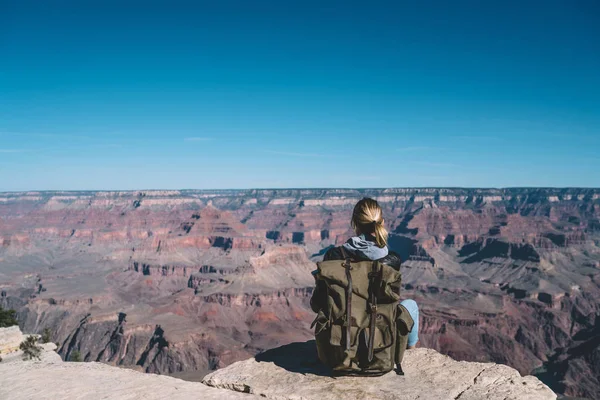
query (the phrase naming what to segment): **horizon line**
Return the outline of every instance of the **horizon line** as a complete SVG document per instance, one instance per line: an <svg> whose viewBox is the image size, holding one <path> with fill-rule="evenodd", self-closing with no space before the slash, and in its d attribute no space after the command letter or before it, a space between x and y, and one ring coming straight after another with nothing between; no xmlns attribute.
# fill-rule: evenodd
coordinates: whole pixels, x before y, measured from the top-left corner
<svg viewBox="0 0 600 400"><path fill-rule="evenodd" d="M221 192L258 191L265 190L272 191L319 190L348 190L365 191L369 190L376 191L401 189L406 190L421 190L425 189L438 190L512 190L516 189L539 190L600 190L600 187L584 186L523 186L491 187L445 186L394 186L392 187L304 187L272 188L266 187L246 188L198 189L194 188L174 189L72 189L54 189L36 190L36 189L12 191L0 191L1 194L21 194L30 192L45 193L53 193L66 192L70 193L81 192L90 192L94 193L111 192L148 192L169 191L192 192L190 191L203 192Z"/></svg>

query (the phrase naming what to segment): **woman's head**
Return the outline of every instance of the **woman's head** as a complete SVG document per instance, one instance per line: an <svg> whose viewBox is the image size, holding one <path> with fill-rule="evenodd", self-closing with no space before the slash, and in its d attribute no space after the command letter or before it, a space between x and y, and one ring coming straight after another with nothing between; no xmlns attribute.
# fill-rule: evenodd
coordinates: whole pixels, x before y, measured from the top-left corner
<svg viewBox="0 0 600 400"><path fill-rule="evenodd" d="M359 234L372 235L375 239L375 243L382 248L387 245L388 233L384 226L384 221L382 209L376 201L370 198L364 198L355 205L352 216L351 224L356 233Z"/></svg>

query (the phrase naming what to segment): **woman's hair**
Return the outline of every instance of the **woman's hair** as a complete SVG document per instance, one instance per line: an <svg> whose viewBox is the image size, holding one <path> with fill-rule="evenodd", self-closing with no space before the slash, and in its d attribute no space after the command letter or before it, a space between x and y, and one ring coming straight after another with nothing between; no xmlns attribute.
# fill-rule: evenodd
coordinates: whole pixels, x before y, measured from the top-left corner
<svg viewBox="0 0 600 400"><path fill-rule="evenodd" d="M375 242L381 249L387 245L388 233L384 226L383 212L376 200L369 198L364 198L355 205L352 216L351 223L352 227L356 232L358 234L370 234L375 238Z"/></svg>

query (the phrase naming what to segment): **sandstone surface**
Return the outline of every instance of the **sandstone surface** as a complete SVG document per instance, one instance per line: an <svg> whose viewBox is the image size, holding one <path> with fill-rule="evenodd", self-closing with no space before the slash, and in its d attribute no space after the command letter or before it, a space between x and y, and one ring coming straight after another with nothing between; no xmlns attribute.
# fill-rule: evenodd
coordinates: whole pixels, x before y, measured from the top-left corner
<svg viewBox="0 0 600 400"><path fill-rule="evenodd" d="M88 363L74 363L50 364L37 361L33 362L23 362L20 366L10 365L3 366L0 362L0 396L3 400L56 399L104 399L127 400L165 399L242 400L259 399L256 396L212 388L199 383L185 381L172 377L147 374L94 362Z"/></svg>
<svg viewBox="0 0 600 400"><path fill-rule="evenodd" d="M56 347L53 343L44 344L40 360L23 360L21 351L10 352L0 363L0 398L8 400L47 399L83 399L94 398L127 400L148 399L255 399L262 398L282 400L317 399L407 399L513 399L536 400L556 399L556 395L536 378L531 376L521 377L515 369L501 365L455 361L432 350L421 348L407 351L403 365L406 375L398 376L393 372L378 378L361 378L353 377L331 378L329 370L321 365L316 358L314 341L291 344L261 353L255 358L238 362L207 376L203 382L190 382L166 376L147 374L94 362L65 362L55 353ZM0 335L9 330L1 328Z"/></svg>
<svg viewBox="0 0 600 400"><path fill-rule="evenodd" d="M24 337L20 330L18 326L13 326L6 328L0 328L0 355L12 352L18 350L20 344L24 339Z"/></svg>
<svg viewBox="0 0 600 400"><path fill-rule="evenodd" d="M252 359L235 363L230 366L206 376L203 382L211 386L255 394L268 399L280 400L367 399L372 400L457 399L468 399L529 400L556 399L556 395L545 385L536 378L531 376L521 377L517 371L507 366L486 363L458 362L431 349L419 348L407 351L403 364L404 376L399 376L394 371L381 377L370 378L360 377L344 377L332 378L326 369L319 365L314 348L315 344L311 341L306 343L295 343L268 351Z"/></svg>
<svg viewBox="0 0 600 400"><path fill-rule="evenodd" d="M199 383L193 383L170 377L142 373L95 362L86 363L78 362L64 362L55 351L56 347L53 343L44 344L40 359L23 361L21 351L15 351L4 355L0 365L0 398L4 400L55 399L71 400L76 399L116 399L120 400L175 399L235 400L242 399L250 400L259 398L256 396L238 393L232 391L215 389ZM0 328L1 335L6 328Z"/></svg>

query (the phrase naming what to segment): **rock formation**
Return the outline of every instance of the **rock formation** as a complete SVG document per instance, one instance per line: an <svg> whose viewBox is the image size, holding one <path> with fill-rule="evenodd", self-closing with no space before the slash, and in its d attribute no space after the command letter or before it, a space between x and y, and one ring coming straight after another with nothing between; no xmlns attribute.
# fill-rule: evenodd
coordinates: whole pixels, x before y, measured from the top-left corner
<svg viewBox="0 0 600 400"><path fill-rule="evenodd" d="M46 399L78 399L83 398L131 400L144 399L183 399L199 398L210 400L252 400L260 397L224 390L215 389L199 383L189 382L169 377L142 373L126 369L112 367L101 363L64 362L55 351L56 347L53 343L45 344L39 360L23 361L21 351L10 352L0 345L0 350L5 352L0 363L0 399L7 400ZM5 328L0 328L1 336Z"/></svg>
<svg viewBox="0 0 600 400"><path fill-rule="evenodd" d="M593 398L600 398L600 364L597 360L600 306L600 191L596 189L310 189L296 190L92 192L44 192L0 193L0 306L16 309L20 326L26 331L38 333L49 327L64 359L77 350L86 361L98 361L139 370L198 380L207 373L276 346L312 338L310 323L314 317L308 306L313 284L310 272L330 246L342 244L351 233L349 221L353 204L364 195L380 200L390 232L390 247L403 257L403 297L415 299L421 306L421 343L459 360L502 363L517 369L523 376L534 372L558 393Z"/></svg>
<svg viewBox="0 0 600 400"><path fill-rule="evenodd" d="M458 362L431 349L419 348L407 351L403 363L404 376L399 376L394 372L375 378L353 377L344 377L332 378L329 371L318 362L314 341L302 343L295 343L259 354L256 358L238 362L226 368L210 374L202 381L209 386L256 394L269 399L371 399L375 400L394 399L504 399L532 400L537 399L555 399L556 395L546 386L536 378L531 376L521 377L517 371L504 365L467 362Z"/></svg>
<svg viewBox="0 0 600 400"><path fill-rule="evenodd" d="M328 370L317 362L314 342L303 342L285 346L260 354L255 358L238 362L207 376L202 383L185 381L170 377L147 374L97 363L63 362L54 351L54 344L46 345L40 361L22 361L20 351L9 353L0 364L0 398L7 400L92 398L115 399L188 399L192 398L213 399L255 399L262 398L282 400L311 399L403 399L407 400L426 399L503 399L536 400L556 399L556 395L536 378L531 376L521 377L516 370L504 365L463 362L457 362L430 349L416 349L407 351L404 366L406 375L398 376L393 372L378 378L345 377L331 378Z"/></svg>
<svg viewBox="0 0 600 400"><path fill-rule="evenodd" d="M21 343L25 338L21 332L18 326L13 326L6 328L0 328L0 357L4 354L10 353L18 350Z"/></svg>

